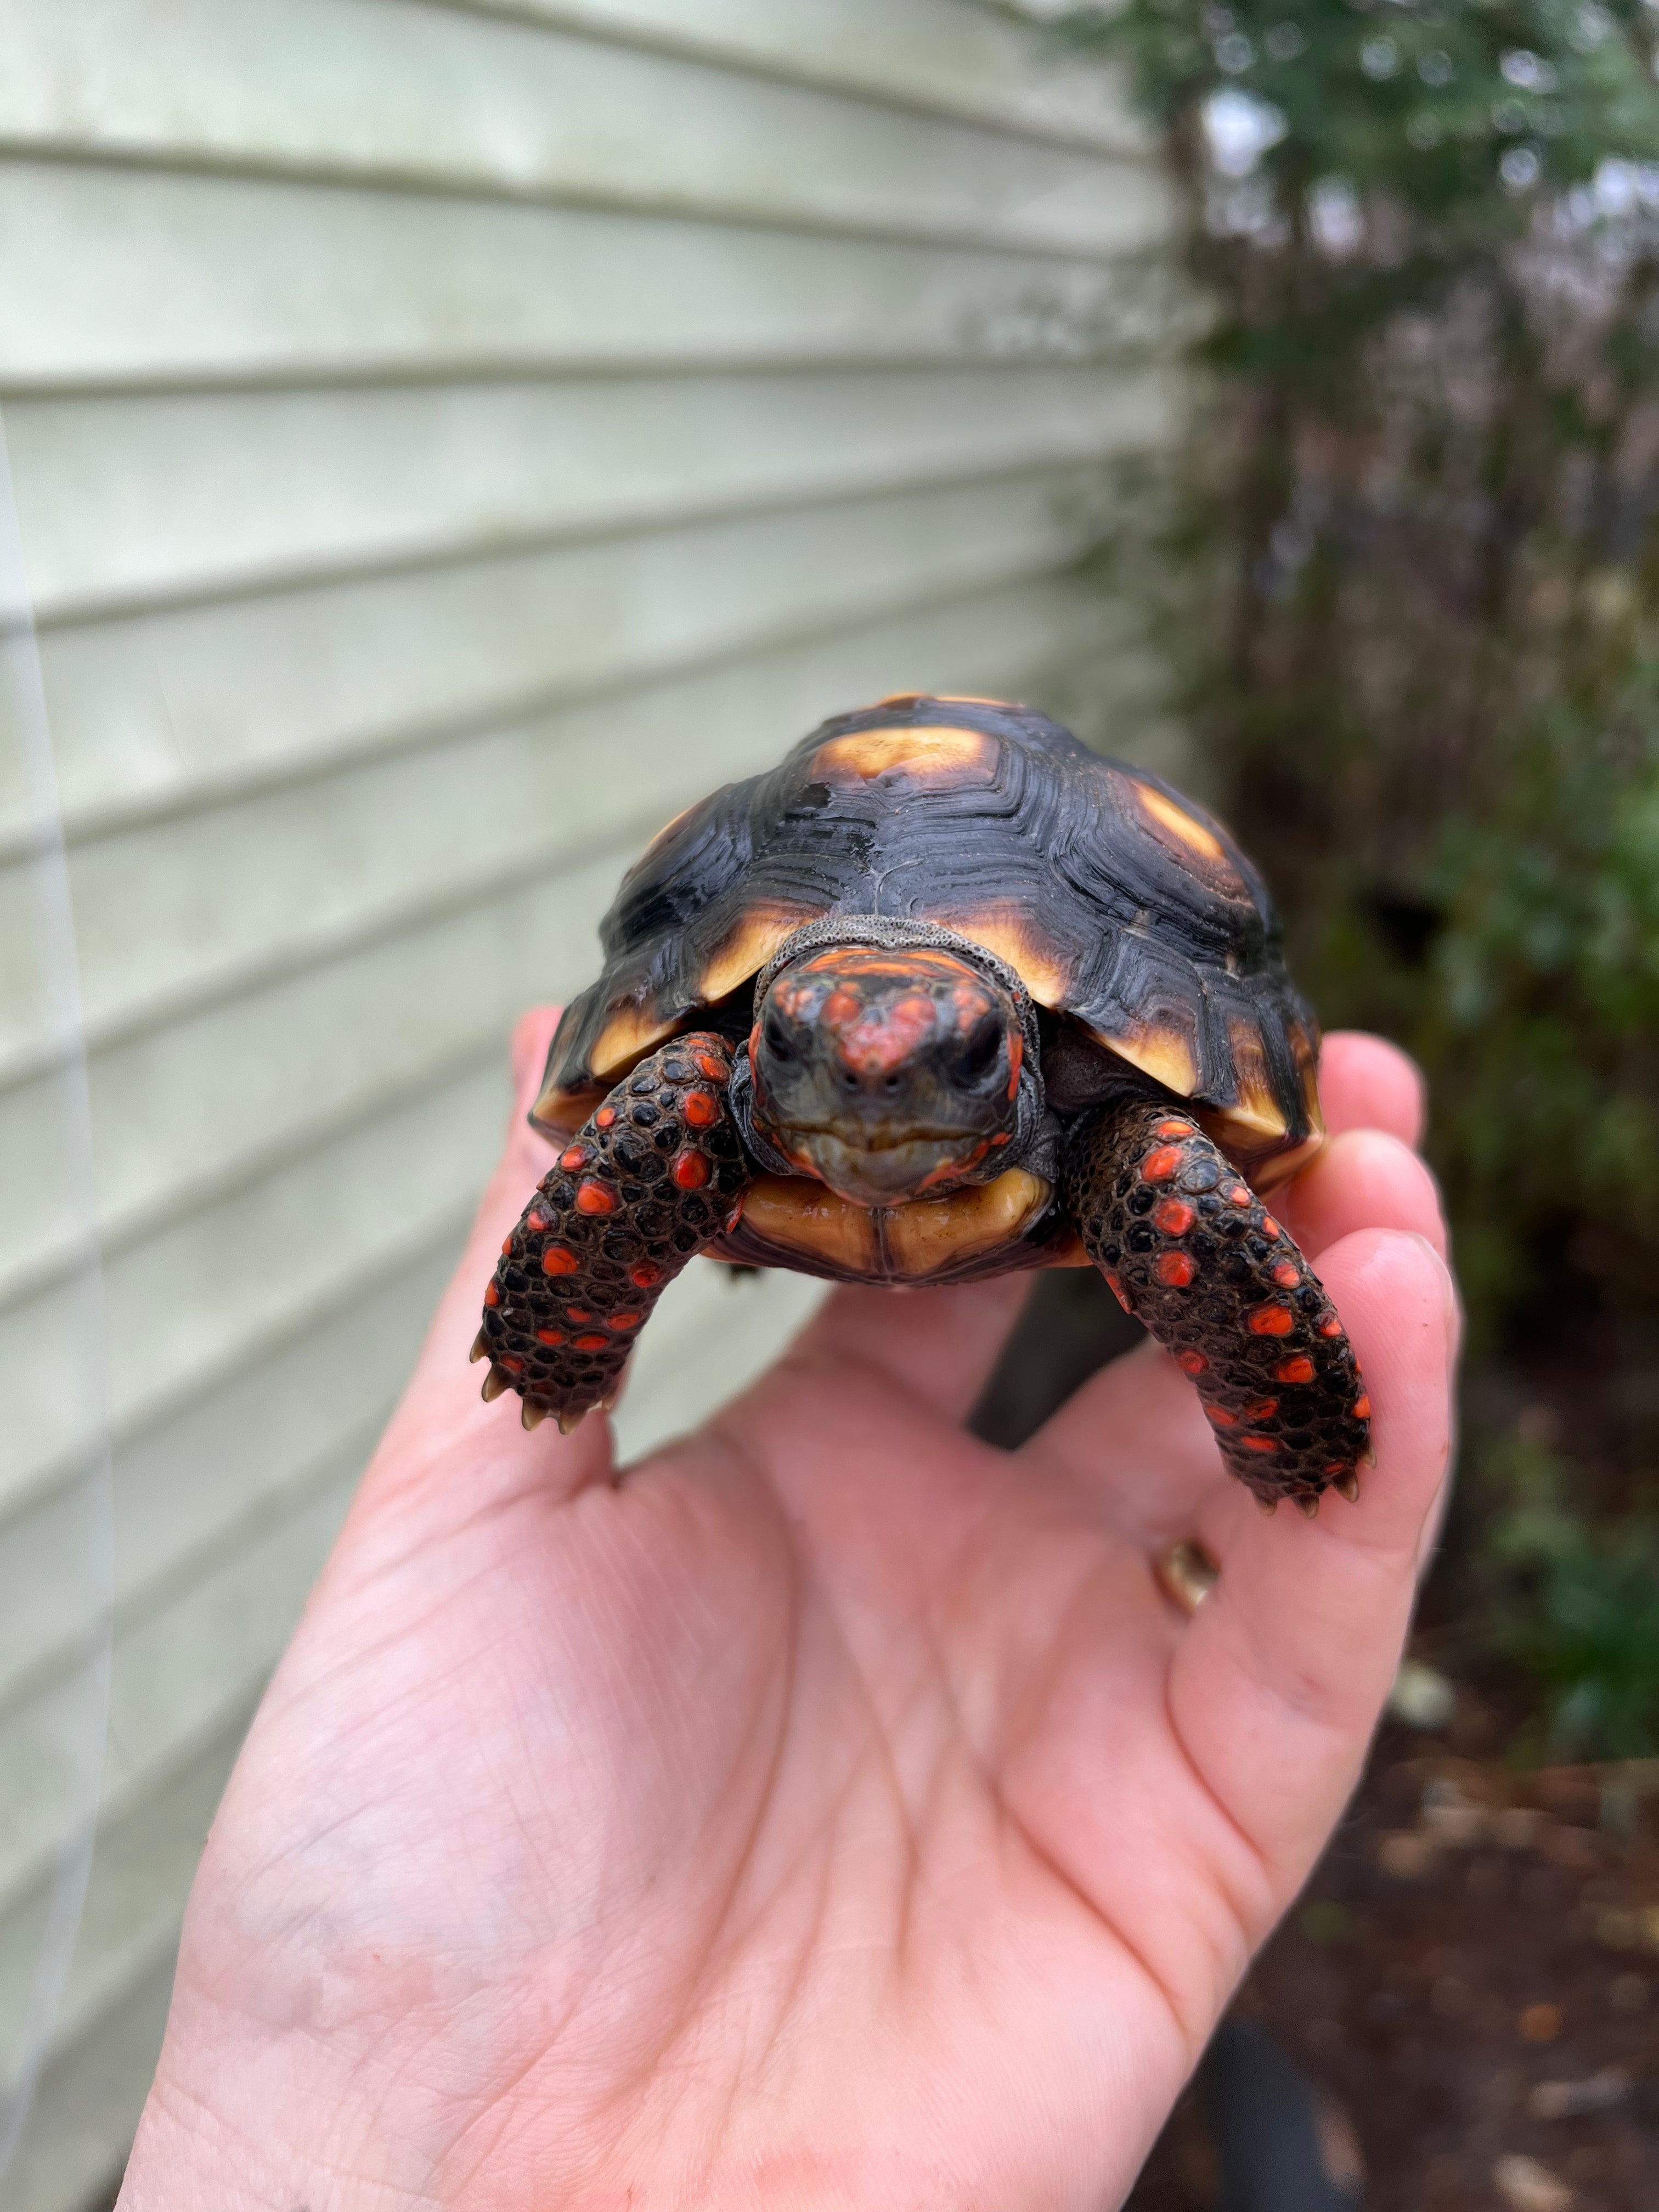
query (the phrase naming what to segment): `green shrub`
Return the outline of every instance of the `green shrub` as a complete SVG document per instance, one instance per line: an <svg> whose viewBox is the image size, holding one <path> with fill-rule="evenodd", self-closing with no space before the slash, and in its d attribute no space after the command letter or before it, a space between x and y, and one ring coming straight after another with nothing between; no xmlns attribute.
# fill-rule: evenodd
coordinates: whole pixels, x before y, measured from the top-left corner
<svg viewBox="0 0 1659 2212"><path fill-rule="evenodd" d="M1645 1746L1659 1733L1652 1528L1636 1512L1637 1468L1659 1460L1620 1366L1659 1346L1659 125L1655 11L1630 0L1132 0L1068 16L1062 35L1115 53L1163 134L1184 204L1186 264L1212 308L1196 355L1191 437L1166 480L1140 488L1164 558L1121 566L1158 584L1150 612L1179 635L1184 710L1216 801L1262 860L1286 910L1293 961L1328 1026L1358 1021L1395 1034L1425 1060L1434 1100L1430 1152L1448 1193L1476 1362L1465 1413L1478 1480L1460 1525L1480 1565L1462 1595L1480 1599L1502 1650L1547 1685L1551 1727L1586 1741ZM1521 1376L1528 1394L1573 1393L1575 1472L1545 1512L1504 1441Z"/></svg>

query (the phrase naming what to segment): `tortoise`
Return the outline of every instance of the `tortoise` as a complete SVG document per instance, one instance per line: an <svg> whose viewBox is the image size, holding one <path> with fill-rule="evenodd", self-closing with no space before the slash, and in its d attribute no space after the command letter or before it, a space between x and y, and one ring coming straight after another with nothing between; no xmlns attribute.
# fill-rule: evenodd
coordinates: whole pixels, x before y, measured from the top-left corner
<svg viewBox="0 0 1659 2212"><path fill-rule="evenodd" d="M605 972L564 1011L530 1121L562 1148L501 1252L471 1356L490 1361L483 1396L518 1392L526 1427L553 1413L564 1429L614 1400L630 1348L661 1291L694 1255L890 1286L961 1283L1014 1269L1091 1265L1195 1383L1226 1464L1269 1510L1285 1495L1310 1514L1328 1486L1355 1498L1370 1410L1349 1341L1316 1275L1264 1202L1324 1141L1316 1084L1317 1024L1289 977L1263 879L1219 822L1155 775L1096 753L1040 712L986 698L902 693L821 724L772 771L722 787L669 823L627 874L601 928Z"/></svg>

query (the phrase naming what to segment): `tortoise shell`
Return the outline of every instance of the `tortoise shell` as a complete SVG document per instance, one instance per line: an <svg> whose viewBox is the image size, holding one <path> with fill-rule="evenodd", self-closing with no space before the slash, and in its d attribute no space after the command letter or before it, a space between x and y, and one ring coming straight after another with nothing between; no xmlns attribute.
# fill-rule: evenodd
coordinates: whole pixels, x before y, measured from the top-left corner
<svg viewBox="0 0 1659 2212"><path fill-rule="evenodd" d="M1092 752L1061 726L1025 708L988 700L902 694L822 724L770 772L723 787L669 823L626 876L600 930L605 971L564 1012L532 1120L549 1133L573 1131L635 1062L672 1035L727 1010L729 1028L745 1030L755 976L793 932L831 915L899 917L946 928L1005 960L1068 1036L1132 1066L1187 1102L1227 1155L1262 1188L1296 1171L1323 1139L1316 1081L1317 1025L1285 970L1277 921L1261 877L1218 822L1153 775Z"/></svg>

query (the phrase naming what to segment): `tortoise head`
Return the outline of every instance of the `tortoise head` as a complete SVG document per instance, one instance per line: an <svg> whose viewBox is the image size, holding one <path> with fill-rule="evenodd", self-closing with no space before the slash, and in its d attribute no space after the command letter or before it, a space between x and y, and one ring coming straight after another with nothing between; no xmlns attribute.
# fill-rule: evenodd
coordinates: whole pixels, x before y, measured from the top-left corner
<svg viewBox="0 0 1659 2212"><path fill-rule="evenodd" d="M765 988L750 1041L757 1122L773 1146L795 1165L855 1205L888 1206L948 1190L1010 1143L1017 1124L1024 1041L1020 1013L1009 990L969 960L936 948L834 945L784 963Z"/></svg>

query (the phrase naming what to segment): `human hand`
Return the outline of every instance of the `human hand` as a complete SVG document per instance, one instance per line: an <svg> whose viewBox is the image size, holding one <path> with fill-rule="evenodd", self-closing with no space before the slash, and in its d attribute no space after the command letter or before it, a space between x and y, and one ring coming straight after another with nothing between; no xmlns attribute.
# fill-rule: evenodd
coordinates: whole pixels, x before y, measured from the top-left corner
<svg viewBox="0 0 1659 2212"><path fill-rule="evenodd" d="M466 1354L496 1250L549 1157L523 1121L555 1015L543 1009L516 1033L520 1107L463 1263L252 1732L216 1822L191 1900L166 2045L120 2200L123 2212L405 2212L677 2207L1095 2208L1119 2203L1248 1961L1307 1875L1354 1783L1398 1658L1447 1457L1455 1313L1434 1186L1413 1153L1419 1092L1409 1065L1376 1039L1328 1039L1321 1077L1335 1139L1275 1206L1331 1291L1366 1372L1376 1457L1358 1502L1266 1520L1221 1465L1190 1384L1151 1342L1093 1379L1018 1454L978 1443L961 1426L1031 1279L911 1294L841 1290L775 1367L711 1423L616 1477L606 1424L524 1432L510 1402L483 1406ZM1150 1563L1188 1536L1221 1563L1218 1585L1190 1620L1161 1595Z"/></svg>

